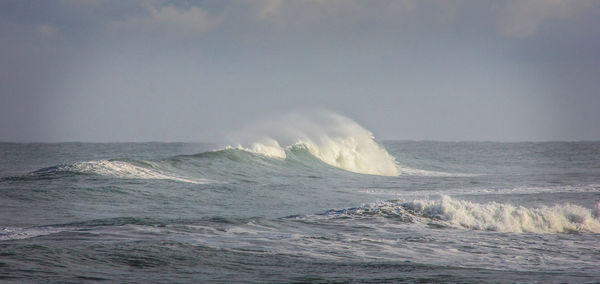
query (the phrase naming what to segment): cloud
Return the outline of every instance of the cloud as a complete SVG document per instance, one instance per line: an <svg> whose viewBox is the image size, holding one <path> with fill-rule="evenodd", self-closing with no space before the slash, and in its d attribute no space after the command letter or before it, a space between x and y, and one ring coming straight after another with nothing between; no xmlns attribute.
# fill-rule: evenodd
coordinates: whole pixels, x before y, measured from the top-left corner
<svg viewBox="0 0 600 284"><path fill-rule="evenodd" d="M39 36L44 39L50 39L54 38L58 36L60 32L58 28L51 25L45 24L41 25L37 25L35 30L38 35Z"/></svg>
<svg viewBox="0 0 600 284"><path fill-rule="evenodd" d="M205 32L213 29L222 23L222 16L216 15L212 15L202 8L197 6L192 6L180 8L173 5L162 6L149 4L145 6L146 13L142 15L136 15L124 20L115 21L110 25L113 29L126 30L138 32L165 32L183 34L193 34Z"/></svg>
<svg viewBox="0 0 600 284"><path fill-rule="evenodd" d="M521 0L519 1L511 1L506 4L501 11L500 15L499 30L504 36L518 38L528 37L536 33L539 29L543 22L556 19L568 19L576 17L580 13L593 4L593 1L584 0L578 1L556 0Z"/></svg>
<svg viewBox="0 0 600 284"><path fill-rule="evenodd" d="M283 5L285 3L281 0L261 0L263 1L247 2L250 4L255 4L256 6L256 12L259 19L263 20L274 16L280 13Z"/></svg>
<svg viewBox="0 0 600 284"><path fill-rule="evenodd" d="M243 2L245 9L251 13L249 20L253 23L271 27L270 31L289 32L312 32L333 31L337 32L344 31L352 31L357 25L362 26L368 23L379 21L390 23L396 22L399 18L407 16L417 8L419 2L412 0L378 1L343 0L316 0L294 1L272 0L249 0ZM235 1L232 6L239 7Z"/></svg>

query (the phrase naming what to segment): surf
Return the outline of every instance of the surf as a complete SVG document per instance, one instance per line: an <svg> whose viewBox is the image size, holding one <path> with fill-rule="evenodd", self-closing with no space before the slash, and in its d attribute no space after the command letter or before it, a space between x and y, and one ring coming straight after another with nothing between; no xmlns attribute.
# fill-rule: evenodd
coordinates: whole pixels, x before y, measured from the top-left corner
<svg viewBox="0 0 600 284"><path fill-rule="evenodd" d="M352 216L365 217L378 216L398 220L409 223L419 223L460 229L501 232L506 233L529 233L542 234L565 233L600 233L600 203L591 209L572 204L558 204L533 208L508 203L490 202L481 204L463 200L459 200L445 195L438 199L423 199L408 201L393 200L374 203L355 208L339 210L329 210L322 215L335 218Z"/></svg>

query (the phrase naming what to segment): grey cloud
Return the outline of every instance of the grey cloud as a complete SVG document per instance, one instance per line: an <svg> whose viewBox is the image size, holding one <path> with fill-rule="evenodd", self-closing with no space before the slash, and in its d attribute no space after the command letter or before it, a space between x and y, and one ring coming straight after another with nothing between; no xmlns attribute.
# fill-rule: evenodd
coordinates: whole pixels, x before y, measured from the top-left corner
<svg viewBox="0 0 600 284"><path fill-rule="evenodd" d="M512 37L525 37L533 35L544 21L553 20L560 20L573 19L579 16L579 14L589 8L594 6L595 2L586 0L578 1L550 0L522 0L520 1L508 1L501 11L501 16L499 26L502 33L507 36Z"/></svg>

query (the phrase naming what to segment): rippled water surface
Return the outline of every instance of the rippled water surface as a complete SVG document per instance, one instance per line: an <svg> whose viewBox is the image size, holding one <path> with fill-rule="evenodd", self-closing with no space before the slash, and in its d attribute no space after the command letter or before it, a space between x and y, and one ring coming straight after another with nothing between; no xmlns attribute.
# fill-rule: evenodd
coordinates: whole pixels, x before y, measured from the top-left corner
<svg viewBox="0 0 600 284"><path fill-rule="evenodd" d="M594 282L600 280L600 142L562 142L530 143L373 141L368 132L350 128L344 135L317 137L305 135L300 143L284 143L280 140L223 147L218 145L173 143L93 144L84 143L28 144L0 143L0 280L16 282L85 282L89 281L134 282L401 282Z"/></svg>

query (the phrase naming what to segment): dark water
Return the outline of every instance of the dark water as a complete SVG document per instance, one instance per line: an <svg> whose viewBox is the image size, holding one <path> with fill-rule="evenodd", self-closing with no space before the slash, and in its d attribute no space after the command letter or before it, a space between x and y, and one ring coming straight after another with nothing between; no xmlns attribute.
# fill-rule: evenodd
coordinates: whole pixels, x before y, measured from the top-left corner
<svg viewBox="0 0 600 284"><path fill-rule="evenodd" d="M0 281L13 282L342 282L554 282L600 282L600 225L598 207L600 196L600 142L496 143L469 143L387 141L381 143L398 164L397 174L386 176L355 173L380 167L386 161L357 159L365 150L350 159L340 154L333 163L326 159L326 152L300 145L284 148L285 158L261 154L262 148L251 151L233 148L216 151L217 145L172 143L104 144L69 143L55 144L0 144Z"/></svg>

